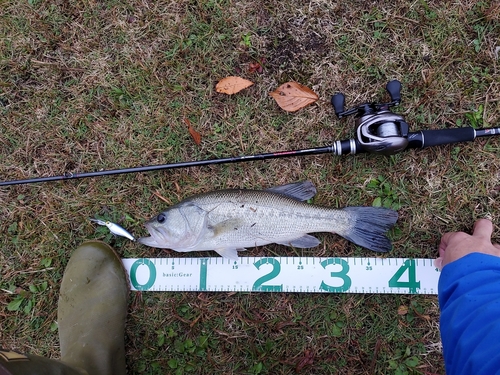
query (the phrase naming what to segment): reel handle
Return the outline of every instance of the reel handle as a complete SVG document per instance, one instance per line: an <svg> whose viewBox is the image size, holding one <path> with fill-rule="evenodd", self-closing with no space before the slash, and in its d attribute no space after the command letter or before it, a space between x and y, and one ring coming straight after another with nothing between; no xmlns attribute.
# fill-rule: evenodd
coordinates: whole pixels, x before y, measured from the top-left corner
<svg viewBox="0 0 500 375"><path fill-rule="evenodd" d="M391 104L395 105L399 105L401 101L401 92L402 86L400 81L396 80L391 80L393 81L388 82L386 86L386 89L390 96L391 100Z"/></svg>
<svg viewBox="0 0 500 375"><path fill-rule="evenodd" d="M345 106L345 95L341 93L337 93L333 95L331 99L331 103L334 108L335 113L338 118L344 117L343 116L343 114Z"/></svg>
<svg viewBox="0 0 500 375"><path fill-rule="evenodd" d="M376 113L382 110L386 110L390 107L399 105L401 101L401 93L402 85L397 79L387 82L386 89L390 96L392 102L379 104L373 103L366 103L350 109L346 111L345 108L345 95L340 92L334 94L331 99L331 103L334 108L336 116L340 119L347 116L355 114L358 117L362 117L363 115Z"/></svg>

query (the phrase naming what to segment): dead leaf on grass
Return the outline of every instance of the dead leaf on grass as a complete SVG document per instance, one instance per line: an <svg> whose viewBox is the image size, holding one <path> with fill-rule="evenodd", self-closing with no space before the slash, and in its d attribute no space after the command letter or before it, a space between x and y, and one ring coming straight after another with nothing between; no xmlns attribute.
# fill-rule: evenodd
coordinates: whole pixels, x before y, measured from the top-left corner
<svg viewBox="0 0 500 375"><path fill-rule="evenodd" d="M315 355L313 351L307 348L304 352L303 356L299 359L296 365L296 372L298 373L302 370L303 370L305 366L313 364Z"/></svg>
<svg viewBox="0 0 500 375"><path fill-rule="evenodd" d="M288 82L278 87L275 91L269 93L276 101L279 106L284 110L290 112L294 112L307 106L317 101L319 97L316 93L307 87L300 84L296 82Z"/></svg>
<svg viewBox="0 0 500 375"><path fill-rule="evenodd" d="M186 118L183 120L186 125L187 125L189 133L190 133L194 141L197 145L200 145L201 141L201 134L194 129L191 124L189 119Z"/></svg>
<svg viewBox="0 0 500 375"><path fill-rule="evenodd" d="M258 73L263 73L263 68L262 64L264 63L265 59L266 58L263 58L259 61L249 63L249 67L248 72L251 73L257 72Z"/></svg>
<svg viewBox="0 0 500 375"><path fill-rule="evenodd" d="M398 312L397 310L398 315L406 315L408 312L408 307L403 305L402 305L400 307L399 305Z"/></svg>
<svg viewBox="0 0 500 375"><path fill-rule="evenodd" d="M261 65L257 62L253 63L249 63L249 70L248 68L249 73L253 73L257 71L260 73L262 73L262 69Z"/></svg>
<svg viewBox="0 0 500 375"><path fill-rule="evenodd" d="M225 78L224 78L219 81L216 86L216 91L220 93L224 93L230 95L237 93L244 89L249 87L254 84L253 82L240 77L234 76L230 76Z"/></svg>

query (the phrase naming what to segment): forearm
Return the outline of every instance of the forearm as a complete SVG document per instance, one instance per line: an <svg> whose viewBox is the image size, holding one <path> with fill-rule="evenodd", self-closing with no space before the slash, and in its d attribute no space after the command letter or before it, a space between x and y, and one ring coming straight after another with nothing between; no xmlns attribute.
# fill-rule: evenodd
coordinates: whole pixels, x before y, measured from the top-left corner
<svg viewBox="0 0 500 375"><path fill-rule="evenodd" d="M444 267L439 282L439 300L441 311L440 327L447 375L468 374L494 374L500 370L500 258L494 256L477 253L472 253Z"/></svg>

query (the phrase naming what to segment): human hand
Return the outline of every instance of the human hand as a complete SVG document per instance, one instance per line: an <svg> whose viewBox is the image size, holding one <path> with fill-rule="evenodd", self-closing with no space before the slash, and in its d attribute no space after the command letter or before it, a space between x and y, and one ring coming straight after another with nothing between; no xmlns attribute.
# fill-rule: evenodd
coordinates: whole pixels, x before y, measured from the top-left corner
<svg viewBox="0 0 500 375"><path fill-rule="evenodd" d="M439 247L439 256L435 261L435 266L441 270L446 265L462 257L471 253L476 252L492 255L500 257L500 244L492 244L491 240L491 236L493 232L493 225L491 221L486 219L481 219L475 222L472 235L462 232L451 232L443 234Z"/></svg>

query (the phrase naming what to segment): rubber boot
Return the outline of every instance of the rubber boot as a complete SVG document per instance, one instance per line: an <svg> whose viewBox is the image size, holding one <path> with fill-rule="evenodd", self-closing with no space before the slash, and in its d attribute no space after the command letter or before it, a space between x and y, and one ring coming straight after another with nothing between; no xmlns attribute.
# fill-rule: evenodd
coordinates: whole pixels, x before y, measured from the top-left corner
<svg viewBox="0 0 500 375"><path fill-rule="evenodd" d="M0 349L0 375L80 375L89 375L86 371L72 367L59 361L33 355L25 355L9 350Z"/></svg>
<svg viewBox="0 0 500 375"><path fill-rule="evenodd" d="M12 351L0 349L0 375L122 375L126 373L124 341L125 319L127 311L127 300L129 289L128 279L120 259L109 245L98 241L90 241L79 246L70 259L63 276L58 307L58 321L62 362L33 355L25 355Z"/></svg>
<svg viewBox="0 0 500 375"><path fill-rule="evenodd" d="M60 293L58 309L58 321L61 355L61 360L72 366L83 369L90 375L124 375L126 371L124 342L125 330L125 321L128 304L129 283L126 272L120 259L110 246L100 241L88 241L79 246L71 257L64 273Z"/></svg>

